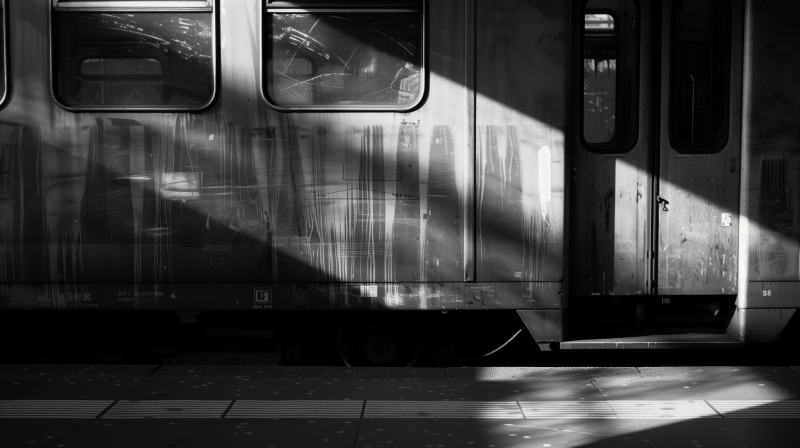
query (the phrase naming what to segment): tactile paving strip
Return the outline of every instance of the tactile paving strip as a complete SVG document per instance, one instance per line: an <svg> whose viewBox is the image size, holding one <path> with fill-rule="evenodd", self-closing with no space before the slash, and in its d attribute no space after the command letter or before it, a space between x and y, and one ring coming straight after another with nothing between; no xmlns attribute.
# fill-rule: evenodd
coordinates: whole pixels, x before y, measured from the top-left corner
<svg viewBox="0 0 800 448"><path fill-rule="evenodd" d="M701 400L683 401L654 401L632 400L609 400L608 403L618 417L622 419L682 419L705 418L720 418L719 414L712 409L706 402Z"/></svg>
<svg viewBox="0 0 800 448"><path fill-rule="evenodd" d="M800 418L800 400L788 400L784 401L768 400L709 400L708 403L719 413L725 418Z"/></svg>
<svg viewBox="0 0 800 448"><path fill-rule="evenodd" d="M711 400L655 401L645 400L500 402L482 401L392 401L328 400L124 400L117 401L103 400L0 400L0 418L75 418L98 419L185 418L362 418L386 419L397 418L436 418L527 419L682 419L709 418L800 418L800 400Z"/></svg>
<svg viewBox="0 0 800 448"><path fill-rule="evenodd" d="M133 418L221 418L231 401L215 400L128 400L117 402L102 418L128 419Z"/></svg>
<svg viewBox="0 0 800 448"><path fill-rule="evenodd" d="M524 419L523 414L517 402L493 402L461 401L455 402L443 401L368 401L364 413L364 418L487 418Z"/></svg>
<svg viewBox="0 0 800 448"><path fill-rule="evenodd" d="M356 418L360 418L363 407L363 401L321 400L297 400L275 401L249 400L237 400L233 405L226 416L228 418Z"/></svg>
<svg viewBox="0 0 800 448"><path fill-rule="evenodd" d="M2 400L0 403L0 418L94 418L100 414L114 402L110 400Z"/></svg>
<svg viewBox="0 0 800 448"><path fill-rule="evenodd" d="M567 418L571 419L588 418L617 418L617 416L608 402L602 401L583 401L579 402L571 401L549 401L547 402L519 402L520 406L526 419L545 418Z"/></svg>

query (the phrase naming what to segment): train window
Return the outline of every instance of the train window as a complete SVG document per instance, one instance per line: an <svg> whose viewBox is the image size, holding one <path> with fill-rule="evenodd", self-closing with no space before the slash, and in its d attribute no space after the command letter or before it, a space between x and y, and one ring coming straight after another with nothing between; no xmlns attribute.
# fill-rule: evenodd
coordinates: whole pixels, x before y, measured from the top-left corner
<svg viewBox="0 0 800 448"><path fill-rule="evenodd" d="M727 142L729 130L731 74L730 68L732 35L732 13L730 3L726 0L675 0L672 9L671 48L670 57L669 134L671 146L678 152L689 154L712 153L720 151Z"/></svg>
<svg viewBox="0 0 800 448"><path fill-rule="evenodd" d="M0 73L0 104L4 103L6 97L7 87L7 59L8 55L6 47L6 0L0 0L0 64L2 64L2 73Z"/></svg>
<svg viewBox="0 0 800 448"><path fill-rule="evenodd" d="M584 56L584 112L583 116L584 120L583 132L585 141L590 144L606 143L612 140L616 131L616 84L617 72L616 68L618 40L614 33L615 29L614 18L609 14L584 14L585 43Z"/></svg>
<svg viewBox="0 0 800 448"><path fill-rule="evenodd" d="M89 1L68 1L54 0L52 16L52 49L53 93L61 105L72 110L198 110L211 103L216 89L215 68L216 57L214 4L213 0L193 1L161 0L139 1L117 0Z"/></svg>
<svg viewBox="0 0 800 448"><path fill-rule="evenodd" d="M410 110L421 102L425 87L424 63L423 0L390 2L360 1L296 1L290 2L265 0L262 66L262 92L268 103L277 110L378 110L399 111Z"/></svg>
<svg viewBox="0 0 800 448"><path fill-rule="evenodd" d="M583 97L581 119L582 138L585 146L593 152L611 153L626 152L634 146L638 133L638 35L637 24L638 6L633 0L589 0L584 2L581 47L583 74L582 83Z"/></svg>

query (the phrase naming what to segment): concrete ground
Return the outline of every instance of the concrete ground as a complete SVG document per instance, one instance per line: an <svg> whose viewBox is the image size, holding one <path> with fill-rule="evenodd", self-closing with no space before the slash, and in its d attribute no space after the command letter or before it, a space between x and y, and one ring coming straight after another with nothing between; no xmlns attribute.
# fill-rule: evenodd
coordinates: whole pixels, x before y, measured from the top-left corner
<svg viewBox="0 0 800 448"><path fill-rule="evenodd" d="M489 367L445 368L395 368L184 366L16 365L0 365L0 447L17 447L353 447L364 448L437 447L642 447L795 447L798 443L800 416L800 367L649 367L511 368Z"/></svg>

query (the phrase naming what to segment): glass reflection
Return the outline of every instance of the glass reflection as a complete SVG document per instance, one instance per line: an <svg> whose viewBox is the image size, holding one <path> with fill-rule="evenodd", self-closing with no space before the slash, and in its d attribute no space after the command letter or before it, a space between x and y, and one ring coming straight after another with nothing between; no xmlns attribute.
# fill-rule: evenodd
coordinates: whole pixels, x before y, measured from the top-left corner
<svg viewBox="0 0 800 448"><path fill-rule="evenodd" d="M638 140L639 110L639 50L638 7L635 0L586 0L584 4L581 43L581 53L583 72L582 84L583 96L580 118L583 142L587 150L597 153L623 153L632 150Z"/></svg>
<svg viewBox="0 0 800 448"><path fill-rule="evenodd" d="M378 12L362 13L342 12L329 14L315 13L267 13L265 39L265 93L272 104L281 107L341 107L378 106L397 107L412 106L421 95L421 68L422 64L421 31L422 14L417 12Z"/></svg>
<svg viewBox="0 0 800 448"><path fill-rule="evenodd" d="M607 143L614 138L616 130L616 106L617 56L618 38L614 32L614 18L607 14L584 14L584 26L585 30L583 63L584 67L584 80L583 133L585 141L590 144Z"/></svg>
<svg viewBox="0 0 800 448"><path fill-rule="evenodd" d="M135 13L59 12L54 15L55 24L53 41L54 47L55 92L62 102L73 107L189 107L203 105L210 101L213 92L212 17L211 13Z"/></svg>

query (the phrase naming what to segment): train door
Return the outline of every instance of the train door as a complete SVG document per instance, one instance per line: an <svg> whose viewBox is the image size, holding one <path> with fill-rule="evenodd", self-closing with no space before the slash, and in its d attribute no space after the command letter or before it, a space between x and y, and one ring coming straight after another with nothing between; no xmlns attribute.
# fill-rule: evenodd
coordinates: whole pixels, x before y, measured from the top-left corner
<svg viewBox="0 0 800 448"><path fill-rule="evenodd" d="M738 258L739 189L741 165L741 80L743 6L740 0L711 0L701 1L671 0L661 4L661 84L660 151L657 206L658 224L658 270L657 293L662 295L735 294L737 286Z"/></svg>
<svg viewBox="0 0 800 448"><path fill-rule="evenodd" d="M649 4L632 0L589 0L577 2L575 10L577 43L573 84L580 91L574 91L578 101L571 101L573 126L570 177L570 290L572 295L632 295L647 294L652 286L651 227L652 166L653 160L652 122L649 118L652 108L648 81L650 36L642 31L650 28Z"/></svg>
<svg viewBox="0 0 800 448"><path fill-rule="evenodd" d="M589 0L577 2L578 53L574 82L582 101L572 101L573 144L571 152L570 187L570 286L572 295L666 295L735 294L737 274L741 88L741 26L743 10L741 1L715 0L693 1Z"/></svg>

